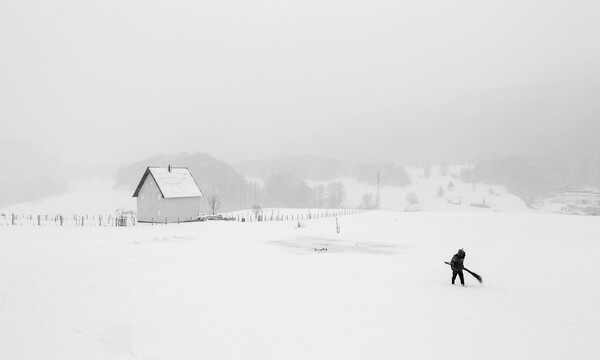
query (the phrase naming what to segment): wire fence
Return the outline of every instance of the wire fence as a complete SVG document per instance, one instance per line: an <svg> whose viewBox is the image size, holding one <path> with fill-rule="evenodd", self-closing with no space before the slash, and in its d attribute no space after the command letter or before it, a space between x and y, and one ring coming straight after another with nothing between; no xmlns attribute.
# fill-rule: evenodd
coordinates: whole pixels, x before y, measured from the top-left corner
<svg viewBox="0 0 600 360"><path fill-rule="evenodd" d="M50 215L40 214L11 214L1 213L0 218L0 226L57 226L106 227L135 226L141 224L138 220L135 213L117 214L86 214L82 215L64 214L54 214ZM252 210L247 210L215 215L204 214L191 221L202 221L225 220L243 222L292 221L301 221L364 213L371 210L361 209L261 209L260 211ZM157 219L149 222L143 222L144 225L176 224L190 221L166 221L162 221Z"/></svg>
<svg viewBox="0 0 600 360"><path fill-rule="evenodd" d="M83 215L63 214L42 215L40 214L35 215L17 214L0 214L0 225L15 226L92 226L99 227L122 226L134 226L138 223L135 214L87 214Z"/></svg>
<svg viewBox="0 0 600 360"><path fill-rule="evenodd" d="M300 221L347 215L364 213L371 210L363 209L300 209L296 210L292 209L262 209L258 211L247 210L230 213L226 215L227 219L243 222L272 221Z"/></svg>

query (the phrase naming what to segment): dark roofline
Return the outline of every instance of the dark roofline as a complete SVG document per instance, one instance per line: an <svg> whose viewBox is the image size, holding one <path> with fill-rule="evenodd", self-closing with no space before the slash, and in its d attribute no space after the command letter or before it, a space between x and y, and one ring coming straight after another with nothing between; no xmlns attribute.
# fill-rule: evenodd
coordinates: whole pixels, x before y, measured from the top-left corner
<svg viewBox="0 0 600 360"><path fill-rule="evenodd" d="M159 167L153 166L149 166L145 171L134 193L132 197L138 197L138 194L141 189L148 175L148 173L152 177L160 192L162 197L164 198L164 195L158 183L152 174L150 170L150 168L161 168Z"/></svg>
<svg viewBox="0 0 600 360"><path fill-rule="evenodd" d="M137 197L140 190L148 175L149 174L151 175L160 192L162 197L165 198L165 197L159 184L151 173L150 168L165 168L167 167L153 166L149 166L144 173L132 197ZM171 169L186 169L195 183L202 197L204 196L201 190L191 172L188 167L179 167L171 166Z"/></svg>

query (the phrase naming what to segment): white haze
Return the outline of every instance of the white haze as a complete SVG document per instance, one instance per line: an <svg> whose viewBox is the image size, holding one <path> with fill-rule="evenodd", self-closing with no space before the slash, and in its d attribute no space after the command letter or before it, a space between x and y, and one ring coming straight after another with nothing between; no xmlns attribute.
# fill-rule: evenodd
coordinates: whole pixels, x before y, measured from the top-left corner
<svg viewBox="0 0 600 360"><path fill-rule="evenodd" d="M463 92L547 81L582 79L597 74L600 52L599 4L594 1L260 1L3 1L0 5L0 110L2 154L17 160L29 161L9 144L26 141L63 164L79 161L107 164L120 164L156 154L198 150L228 161L311 153L325 156L376 158L384 152L368 154L369 146L377 144L377 135L362 143L343 145L345 123L379 111L430 98ZM415 119L401 119L371 131L389 134L415 125ZM359 147L368 151L339 152L341 146ZM328 148L327 139L337 139L338 148Z"/></svg>

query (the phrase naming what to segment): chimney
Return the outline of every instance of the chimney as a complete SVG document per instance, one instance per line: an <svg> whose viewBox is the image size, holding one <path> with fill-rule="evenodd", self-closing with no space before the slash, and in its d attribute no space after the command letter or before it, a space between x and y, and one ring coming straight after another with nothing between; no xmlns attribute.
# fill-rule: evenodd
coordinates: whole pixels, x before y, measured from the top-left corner
<svg viewBox="0 0 600 360"><path fill-rule="evenodd" d="M171 173L172 172L172 168L170 164L168 166L168 172Z"/></svg>

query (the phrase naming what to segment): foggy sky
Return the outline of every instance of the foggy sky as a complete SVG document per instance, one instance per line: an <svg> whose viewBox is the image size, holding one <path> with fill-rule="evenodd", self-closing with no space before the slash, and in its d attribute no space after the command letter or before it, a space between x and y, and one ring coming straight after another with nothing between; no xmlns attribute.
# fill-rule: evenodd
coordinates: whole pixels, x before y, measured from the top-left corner
<svg viewBox="0 0 600 360"><path fill-rule="evenodd" d="M597 1L329 1L325 0L281 1L21 1L0 1L0 151L19 157L8 145L10 141L25 141L43 150L46 154L64 162L85 161L101 163L125 162L160 153L205 152L229 161L319 152L327 156L344 156L312 141L326 141L326 137L312 135L327 132L339 139L344 139L344 123L368 114L421 99L475 89L488 89L558 78L584 78L599 71L600 49L600 7ZM396 127L374 130L388 132L401 130L403 118Z"/></svg>

